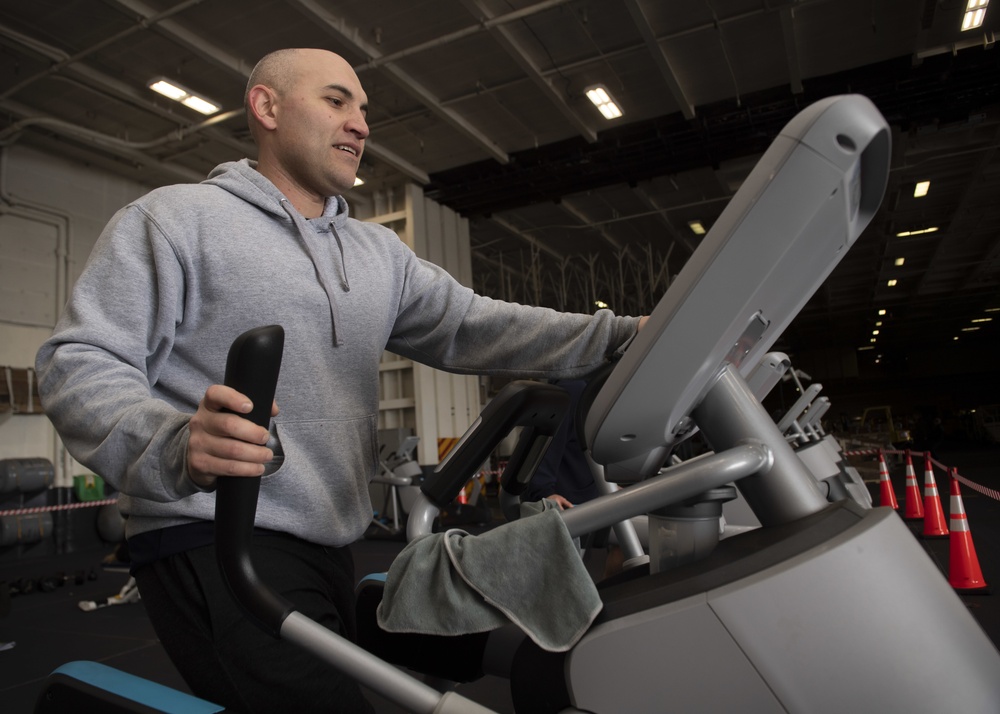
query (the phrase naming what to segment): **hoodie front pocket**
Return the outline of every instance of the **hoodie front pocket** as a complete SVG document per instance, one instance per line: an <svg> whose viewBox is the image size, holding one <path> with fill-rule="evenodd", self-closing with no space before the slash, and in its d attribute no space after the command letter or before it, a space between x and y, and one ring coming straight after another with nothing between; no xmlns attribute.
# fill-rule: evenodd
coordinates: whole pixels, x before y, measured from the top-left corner
<svg viewBox="0 0 1000 714"><path fill-rule="evenodd" d="M328 528L345 535L364 530L371 518L371 504L367 486L377 467L377 422L374 414L354 419L338 420L276 421L277 436L285 456L281 467L261 482L261 504L267 503L267 508L258 508L260 526L273 519L278 529L302 533ZM290 522L298 522L298 527L289 528Z"/></svg>

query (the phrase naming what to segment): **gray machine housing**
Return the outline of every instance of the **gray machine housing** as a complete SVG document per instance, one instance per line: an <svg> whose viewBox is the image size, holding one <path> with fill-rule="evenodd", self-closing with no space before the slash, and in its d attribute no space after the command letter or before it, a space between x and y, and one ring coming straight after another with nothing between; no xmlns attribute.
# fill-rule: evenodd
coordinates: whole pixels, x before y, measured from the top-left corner
<svg viewBox="0 0 1000 714"><path fill-rule="evenodd" d="M935 711L996 712L1000 672L997 652L929 558L916 545L913 537L893 511L878 508L863 515L856 505L845 502L808 525L818 533L841 529L806 549L757 572L620 617L612 616L593 627L565 660L565 673L574 706L580 711L660 714L664 712L790 712L842 714L846 712ZM715 573L708 563L665 575L657 587L685 592L683 581L723 577L725 568L740 569L740 562L720 558L728 543L764 534L756 531L719 544ZM602 593L610 610L624 598L611 589ZM816 541L806 529L796 529L794 537ZM765 546L779 551L791 545L778 541ZM928 661L933 661L935 676L927 677Z"/></svg>

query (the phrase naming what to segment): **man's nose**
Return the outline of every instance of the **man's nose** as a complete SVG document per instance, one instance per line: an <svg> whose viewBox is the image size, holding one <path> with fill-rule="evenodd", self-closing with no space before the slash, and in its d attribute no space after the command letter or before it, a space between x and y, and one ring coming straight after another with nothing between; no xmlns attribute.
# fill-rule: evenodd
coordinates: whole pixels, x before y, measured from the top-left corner
<svg viewBox="0 0 1000 714"><path fill-rule="evenodd" d="M366 139L370 132L364 114L359 112L349 120L346 128L353 133L360 139Z"/></svg>

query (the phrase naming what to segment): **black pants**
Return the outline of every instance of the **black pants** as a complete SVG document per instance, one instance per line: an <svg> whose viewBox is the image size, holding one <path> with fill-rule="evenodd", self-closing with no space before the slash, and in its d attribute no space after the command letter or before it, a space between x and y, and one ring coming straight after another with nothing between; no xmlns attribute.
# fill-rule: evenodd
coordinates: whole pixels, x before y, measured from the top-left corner
<svg viewBox="0 0 1000 714"><path fill-rule="evenodd" d="M137 569L135 577L150 620L164 648L194 694L236 712L341 712L353 714L373 711L355 682L295 645L270 636L247 619L227 591L217 565L214 546L204 546L162 559ZM348 548L324 548L284 535L254 535L252 560L261 579L295 605L297 611L353 641L355 635L353 559Z"/></svg>

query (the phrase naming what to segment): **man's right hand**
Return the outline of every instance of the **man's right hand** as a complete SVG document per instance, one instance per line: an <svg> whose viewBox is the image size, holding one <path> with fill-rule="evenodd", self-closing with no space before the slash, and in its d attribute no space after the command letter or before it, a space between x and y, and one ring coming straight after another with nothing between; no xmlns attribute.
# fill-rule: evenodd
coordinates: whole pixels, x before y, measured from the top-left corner
<svg viewBox="0 0 1000 714"><path fill-rule="evenodd" d="M187 465L189 476L200 488L212 488L217 476L235 476L255 477L264 474L265 464L273 459L272 450L264 446L269 438L269 431L240 415L250 413L253 406L247 397L234 389L221 385L212 385L206 392L189 424L189 438L187 452ZM278 414L277 404L272 403L272 417Z"/></svg>
<svg viewBox="0 0 1000 714"><path fill-rule="evenodd" d="M559 506L560 510L565 510L571 508L573 508L573 504L564 497L558 494L553 494L546 497L546 498L555 502Z"/></svg>

